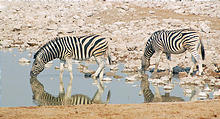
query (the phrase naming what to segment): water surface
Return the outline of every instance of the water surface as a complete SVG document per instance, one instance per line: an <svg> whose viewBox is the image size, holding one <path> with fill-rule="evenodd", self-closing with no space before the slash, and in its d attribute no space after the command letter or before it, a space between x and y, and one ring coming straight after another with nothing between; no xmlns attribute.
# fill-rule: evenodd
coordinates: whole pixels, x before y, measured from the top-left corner
<svg viewBox="0 0 220 119"><path fill-rule="evenodd" d="M33 94L30 82L30 78L29 74L33 60L32 57L29 57L29 51L20 52L16 49L12 49L12 51L0 51L0 107L31 106L39 105L33 100ZM145 92L147 92L144 99L144 94L140 95L141 86L141 82L140 80L129 82L126 81L126 77L130 76L131 74L122 73L123 68L123 64L119 64L119 70L115 73L123 78L118 79L108 76L113 80L107 83L104 82L104 90L102 94L101 100L105 102L109 89L111 93L110 104L126 104L143 103L146 97L152 100L154 97L154 102L157 101L156 99L158 96L157 90L159 90L160 101L170 101L174 100L179 101L187 101L192 100L192 95L185 95L183 87L179 85L179 78L173 78L171 83L168 85L172 85L172 89L168 90L164 90L164 85L154 86L150 81L148 89L145 86ZM88 66L89 70L97 70L97 64L89 64L85 62L73 63L73 77L71 95L82 94L87 96L92 99L98 89L97 85L93 83L94 81L90 78L86 78L84 73L80 72L77 67L81 64ZM43 86L45 91L55 97L59 95L59 70L55 70L55 66L59 66L59 60L54 60L51 67L46 69L38 75L37 79ZM65 69L63 78L65 90L67 87L70 79L69 72ZM28 59L32 62L29 64L19 64L19 59L24 57ZM107 66L105 72L110 72L110 70ZM190 89L194 86L184 86ZM209 94L211 99L213 97L211 92ZM198 100L198 97L194 98Z"/></svg>

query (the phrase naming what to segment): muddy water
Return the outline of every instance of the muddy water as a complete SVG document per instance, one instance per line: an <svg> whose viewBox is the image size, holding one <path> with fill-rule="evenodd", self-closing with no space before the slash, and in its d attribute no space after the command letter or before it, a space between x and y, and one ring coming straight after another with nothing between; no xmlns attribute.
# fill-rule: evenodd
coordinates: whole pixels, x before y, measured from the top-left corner
<svg viewBox="0 0 220 119"><path fill-rule="evenodd" d="M101 94L101 101L104 102L106 101L107 94L110 89L111 94L110 101L111 104L121 104L142 103L146 101L152 102L165 101L185 101L196 100L200 99L195 93L195 86L185 86L190 90L188 96L184 93L186 89L179 85L179 78L173 78L169 85L172 85L172 89L166 90L164 89L170 87L164 87L164 85L158 86L154 85L146 80L127 81L126 78L132 74L122 73L123 68L123 64L121 64L117 67L120 69L113 74L121 76L119 79L115 79L115 78L111 76L106 76L112 79L112 81L104 82L103 85L104 89ZM33 60L29 55L29 51L20 51L16 49L12 49L9 51L0 51L0 107L32 106L39 105L39 100L35 99L38 97L33 97L34 93L39 94L42 92L34 92L33 86L30 82L30 78L29 74ZM73 62L73 74L74 78L72 82L72 86L71 95L80 94L87 96L91 99L94 97L96 92L99 88L90 77L85 77L85 74L79 71L80 70L76 68L81 64L88 66L88 70L95 70L98 66L95 64L89 64L85 62ZM54 97L58 97L59 93L59 70L55 70L55 66L59 66L59 60L54 60L52 65L50 68L46 68L42 73L40 73L37 79L39 85L34 87L39 91L42 90L48 94ZM66 89L68 85L70 78L68 71L64 71L63 82L64 80L64 88ZM32 62L28 64L23 64L19 63L19 59L24 57ZM144 94L140 95L141 88L144 89ZM209 98L212 98L213 91L209 93ZM110 70L107 66L105 72L110 72ZM147 85L142 87L139 86L145 84ZM44 88L40 88L41 85ZM148 72L149 76L151 74Z"/></svg>

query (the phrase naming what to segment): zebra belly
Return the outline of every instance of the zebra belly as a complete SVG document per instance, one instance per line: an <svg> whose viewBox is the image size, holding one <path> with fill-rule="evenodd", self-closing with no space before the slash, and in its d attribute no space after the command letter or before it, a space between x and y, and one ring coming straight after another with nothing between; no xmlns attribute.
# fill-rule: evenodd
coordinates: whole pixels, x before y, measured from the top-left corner
<svg viewBox="0 0 220 119"><path fill-rule="evenodd" d="M73 60L82 61L84 61L90 59L92 57L80 58L72 57Z"/></svg>
<svg viewBox="0 0 220 119"><path fill-rule="evenodd" d="M183 48L180 49L176 50L164 49L163 51L164 53L175 54L180 54L185 52L187 50Z"/></svg>

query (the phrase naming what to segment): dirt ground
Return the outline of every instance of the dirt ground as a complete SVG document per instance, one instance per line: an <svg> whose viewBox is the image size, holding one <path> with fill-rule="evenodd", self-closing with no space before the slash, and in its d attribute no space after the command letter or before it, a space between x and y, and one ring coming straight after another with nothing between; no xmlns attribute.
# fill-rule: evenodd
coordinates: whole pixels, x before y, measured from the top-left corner
<svg viewBox="0 0 220 119"><path fill-rule="evenodd" d="M108 105L102 104L83 105L71 106L44 106L40 107L36 106L32 107L0 107L0 118L3 119L41 119L39 118L46 119L62 119L60 118L69 119L67 118L76 119L132 119L220 119L220 100L213 100L211 101L201 101L191 102L161 103L157 103L135 104L106 104Z"/></svg>

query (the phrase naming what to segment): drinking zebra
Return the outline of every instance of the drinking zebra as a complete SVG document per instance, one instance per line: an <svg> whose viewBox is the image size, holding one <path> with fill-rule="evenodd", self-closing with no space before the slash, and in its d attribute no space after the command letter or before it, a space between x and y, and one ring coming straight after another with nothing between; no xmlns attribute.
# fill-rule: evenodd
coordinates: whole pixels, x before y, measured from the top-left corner
<svg viewBox="0 0 220 119"><path fill-rule="evenodd" d="M86 60L93 56L95 57L96 61L99 66L95 73L91 76L96 79L98 77L103 78L105 62L106 59L108 59L110 65L111 61L109 53L109 43L108 41L112 38L106 38L102 37L99 35L86 35L88 36L73 37L75 36L57 37L50 41L43 46L35 53L34 58L35 59L33 63L32 68L30 73L31 77L36 77L39 73L43 71L46 63L54 59L59 58L60 60L60 80L61 82L63 74L64 68L64 64L67 64L68 72L69 70L71 79L73 78L72 73L72 59L77 60Z"/></svg>
<svg viewBox="0 0 220 119"><path fill-rule="evenodd" d="M203 61L205 58L205 52L203 44L198 33L195 31L191 29L180 29L178 30L161 30L154 32L148 40L145 47L144 53L141 59L142 61L141 66L142 64L142 71L145 71L150 65L150 59L154 53L157 53L159 57L158 58L155 65L154 73L157 72L159 62L163 53L165 53L167 58L169 61L170 70L169 74L169 78L173 77L172 76L173 69L170 64L171 58L171 54L179 54L184 52L187 50L191 53L193 65L192 66L190 70L189 75L193 73L193 69L196 65L197 62L199 66L199 75L201 75L203 71L202 66L201 58L200 58L198 50L200 48Z"/></svg>

